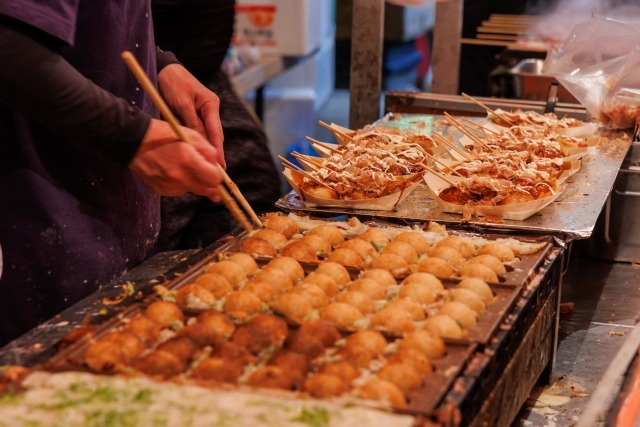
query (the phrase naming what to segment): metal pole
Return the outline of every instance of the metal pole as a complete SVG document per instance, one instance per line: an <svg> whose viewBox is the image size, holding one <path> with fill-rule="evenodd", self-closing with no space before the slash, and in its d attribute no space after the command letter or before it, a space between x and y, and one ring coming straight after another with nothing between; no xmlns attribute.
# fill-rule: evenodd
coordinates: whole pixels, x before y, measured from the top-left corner
<svg viewBox="0 0 640 427"><path fill-rule="evenodd" d="M377 120L380 114L380 101L382 77L382 55L384 24L384 0L353 0L353 7L350 86L350 107L349 126L353 129L360 128Z"/></svg>
<svg viewBox="0 0 640 427"><path fill-rule="evenodd" d="M463 0L449 0L436 3L436 10L432 62L433 75L432 92L442 94L457 94L460 62L463 9Z"/></svg>

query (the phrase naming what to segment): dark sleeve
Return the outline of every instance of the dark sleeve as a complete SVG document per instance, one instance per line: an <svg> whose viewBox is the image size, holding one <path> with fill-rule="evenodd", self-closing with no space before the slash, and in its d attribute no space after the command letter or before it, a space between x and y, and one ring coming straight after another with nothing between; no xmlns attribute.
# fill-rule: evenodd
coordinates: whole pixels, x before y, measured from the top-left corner
<svg viewBox="0 0 640 427"><path fill-rule="evenodd" d="M39 32L24 24L0 16L0 92L0 101L30 119L47 127L60 136L71 139L82 145L98 150L113 159L127 165L137 150L148 128L152 117L102 89L83 76L51 47L47 47Z"/></svg>
<svg viewBox="0 0 640 427"><path fill-rule="evenodd" d="M162 69L168 65L176 63L182 65L180 62L172 52L166 51L161 50L160 48L156 46L156 55L157 73L159 74Z"/></svg>

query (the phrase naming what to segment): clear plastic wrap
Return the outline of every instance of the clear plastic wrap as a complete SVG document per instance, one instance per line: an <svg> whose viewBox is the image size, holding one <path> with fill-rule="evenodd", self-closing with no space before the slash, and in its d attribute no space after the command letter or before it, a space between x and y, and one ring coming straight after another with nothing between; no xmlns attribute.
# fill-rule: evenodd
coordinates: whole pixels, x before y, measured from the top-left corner
<svg viewBox="0 0 640 427"><path fill-rule="evenodd" d="M596 17L575 27L571 35L560 49L548 52L543 71L554 77L596 118L606 125L615 128L632 128L636 123L640 123L640 31L638 26L609 18Z"/></svg>

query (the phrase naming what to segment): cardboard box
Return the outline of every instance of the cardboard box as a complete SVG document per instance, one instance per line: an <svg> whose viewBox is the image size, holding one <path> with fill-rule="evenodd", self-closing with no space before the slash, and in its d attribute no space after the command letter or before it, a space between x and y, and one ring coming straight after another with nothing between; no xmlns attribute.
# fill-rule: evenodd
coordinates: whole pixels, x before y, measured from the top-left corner
<svg viewBox="0 0 640 427"><path fill-rule="evenodd" d="M330 0L236 0L236 19L233 43L237 45L248 44L259 46L265 54L288 56L304 56L318 48L322 39L326 33L332 17L329 8L333 6Z"/></svg>

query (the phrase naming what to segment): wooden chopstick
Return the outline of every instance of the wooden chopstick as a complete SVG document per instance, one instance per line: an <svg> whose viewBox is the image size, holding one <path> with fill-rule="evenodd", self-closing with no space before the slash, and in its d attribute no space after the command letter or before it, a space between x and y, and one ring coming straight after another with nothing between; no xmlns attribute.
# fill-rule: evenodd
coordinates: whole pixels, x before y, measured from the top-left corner
<svg viewBox="0 0 640 427"><path fill-rule="evenodd" d="M189 137L183 131L180 124L142 68L132 53L128 51L123 51L122 56L123 60L140 83L143 88L163 117L171 126L178 138L188 144L193 145ZM252 226L230 195L223 186L218 186L222 201L225 206L246 231L254 230ZM226 183L228 178L232 192L237 188L220 165L218 165L223 174ZM261 223L253 210L249 207L249 212ZM241 204L243 199L248 207L249 206L244 197L241 197Z"/></svg>

